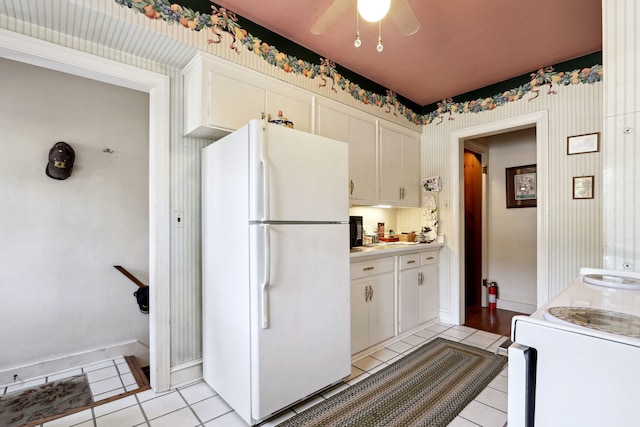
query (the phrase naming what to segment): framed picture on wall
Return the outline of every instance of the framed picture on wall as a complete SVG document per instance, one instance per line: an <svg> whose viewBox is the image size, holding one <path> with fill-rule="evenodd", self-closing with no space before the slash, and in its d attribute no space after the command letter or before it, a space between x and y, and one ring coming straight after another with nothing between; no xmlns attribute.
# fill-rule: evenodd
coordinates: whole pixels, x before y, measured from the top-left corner
<svg viewBox="0 0 640 427"><path fill-rule="evenodd" d="M506 180L506 208L515 208L536 207L537 205L536 164L506 168L505 172Z"/></svg>
<svg viewBox="0 0 640 427"><path fill-rule="evenodd" d="M594 181L594 176L583 176L579 177L573 177L573 199L593 199L594 197L593 187Z"/></svg>
<svg viewBox="0 0 640 427"><path fill-rule="evenodd" d="M599 152L599 140L600 132L594 133L567 137L567 154L569 155L594 152Z"/></svg>

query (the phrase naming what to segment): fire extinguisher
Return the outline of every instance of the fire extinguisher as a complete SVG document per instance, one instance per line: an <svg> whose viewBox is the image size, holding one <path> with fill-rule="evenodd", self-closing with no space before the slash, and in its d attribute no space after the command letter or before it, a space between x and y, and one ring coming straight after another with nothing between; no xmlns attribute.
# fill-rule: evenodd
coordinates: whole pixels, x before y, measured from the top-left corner
<svg viewBox="0 0 640 427"><path fill-rule="evenodd" d="M491 310L495 310L496 308L497 291L497 287L496 282L492 282L489 284L488 291L488 301L489 309Z"/></svg>

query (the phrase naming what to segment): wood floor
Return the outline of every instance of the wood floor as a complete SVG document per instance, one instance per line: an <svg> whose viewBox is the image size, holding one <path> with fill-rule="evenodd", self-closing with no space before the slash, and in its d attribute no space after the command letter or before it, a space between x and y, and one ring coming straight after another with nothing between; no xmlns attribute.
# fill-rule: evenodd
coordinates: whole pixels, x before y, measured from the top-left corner
<svg viewBox="0 0 640 427"><path fill-rule="evenodd" d="M486 307L474 306L470 306L466 308L465 326L506 336L510 336L511 328L511 318L516 315L521 315L522 313L498 309L494 310L490 310Z"/></svg>

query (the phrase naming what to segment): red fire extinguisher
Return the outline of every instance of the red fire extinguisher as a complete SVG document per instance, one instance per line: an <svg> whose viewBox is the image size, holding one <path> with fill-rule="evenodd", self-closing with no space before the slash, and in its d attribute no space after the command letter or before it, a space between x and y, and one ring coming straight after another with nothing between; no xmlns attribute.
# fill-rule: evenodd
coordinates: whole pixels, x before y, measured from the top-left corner
<svg viewBox="0 0 640 427"><path fill-rule="evenodd" d="M495 310L496 308L497 291L497 287L496 282L492 282L489 284L488 291L488 301L489 309L491 310Z"/></svg>

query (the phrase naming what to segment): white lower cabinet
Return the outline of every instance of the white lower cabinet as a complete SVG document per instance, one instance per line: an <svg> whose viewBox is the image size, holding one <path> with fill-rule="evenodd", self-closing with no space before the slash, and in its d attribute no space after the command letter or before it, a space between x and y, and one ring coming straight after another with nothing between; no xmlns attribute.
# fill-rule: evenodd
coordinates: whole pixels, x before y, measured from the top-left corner
<svg viewBox="0 0 640 427"><path fill-rule="evenodd" d="M352 355L394 336L395 331L394 300L394 257L387 257L373 260L351 263L351 325Z"/></svg>
<svg viewBox="0 0 640 427"><path fill-rule="evenodd" d="M352 354L358 353L395 336L423 323L436 319L439 315L439 302L438 249L433 248L426 251L403 254L381 258L358 260L351 263L351 328Z"/></svg>
<svg viewBox="0 0 640 427"><path fill-rule="evenodd" d="M399 256L399 278L398 282L399 292L399 329L400 333L420 324L438 317L439 305L438 254L437 250L427 252L404 255Z"/></svg>

